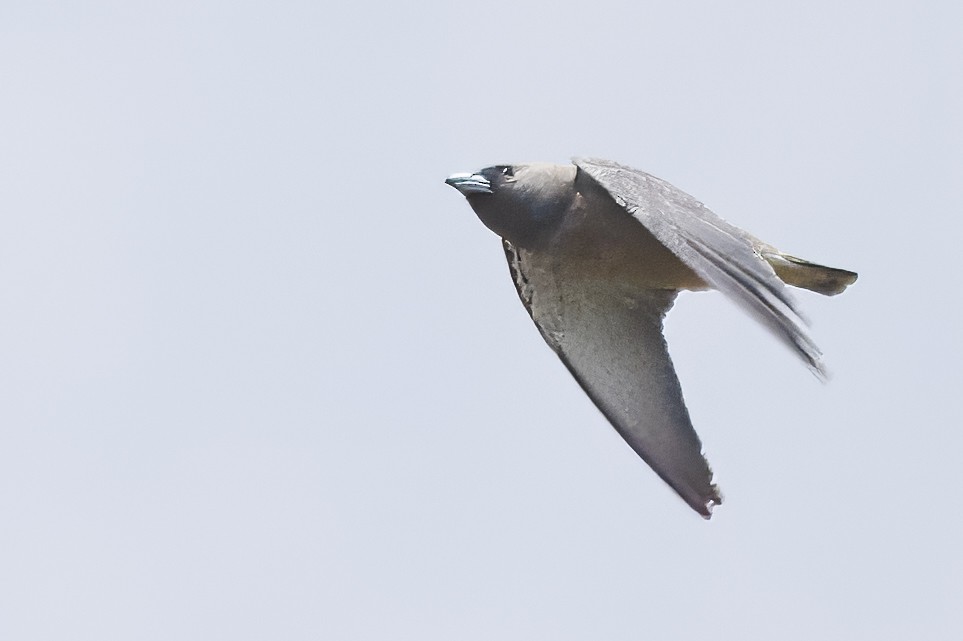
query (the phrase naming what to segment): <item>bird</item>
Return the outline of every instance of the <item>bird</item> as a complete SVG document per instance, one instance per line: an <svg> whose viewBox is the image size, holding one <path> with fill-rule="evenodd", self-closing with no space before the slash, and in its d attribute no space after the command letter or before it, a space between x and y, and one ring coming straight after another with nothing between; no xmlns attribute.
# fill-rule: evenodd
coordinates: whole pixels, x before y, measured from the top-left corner
<svg viewBox="0 0 963 641"><path fill-rule="evenodd" d="M855 272L821 265L786 254L723 220L690 195L660 178L612 161L575 157L570 164L535 163L495 165L477 171L452 174L444 181L464 195L481 222L500 237L517 293L540 333L601 412L635 452L696 512L707 520L723 499L690 418L663 334L663 321L680 291L717 290L736 303L796 353L819 379L828 377L820 353L786 284L830 296L839 294L858 279Z"/></svg>

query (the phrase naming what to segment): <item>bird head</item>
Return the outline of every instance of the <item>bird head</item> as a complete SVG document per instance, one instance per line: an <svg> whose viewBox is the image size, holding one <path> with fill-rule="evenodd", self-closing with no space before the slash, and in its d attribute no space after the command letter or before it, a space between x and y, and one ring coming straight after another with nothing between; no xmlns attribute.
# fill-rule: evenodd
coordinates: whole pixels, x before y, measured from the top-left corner
<svg viewBox="0 0 963 641"><path fill-rule="evenodd" d="M473 173L455 173L444 181L462 193L483 223L496 234L518 246L533 247L547 241L555 232L576 196L574 184L576 169L574 165L532 164L491 166Z"/></svg>

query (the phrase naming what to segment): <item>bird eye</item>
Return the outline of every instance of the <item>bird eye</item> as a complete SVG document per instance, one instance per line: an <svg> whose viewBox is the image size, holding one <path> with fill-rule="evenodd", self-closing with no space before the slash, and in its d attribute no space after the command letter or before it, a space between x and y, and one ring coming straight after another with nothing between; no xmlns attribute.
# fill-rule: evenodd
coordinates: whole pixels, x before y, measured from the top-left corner
<svg viewBox="0 0 963 641"><path fill-rule="evenodd" d="M513 168L510 166L504 166L500 168L501 170L502 175L506 177L513 177Z"/></svg>

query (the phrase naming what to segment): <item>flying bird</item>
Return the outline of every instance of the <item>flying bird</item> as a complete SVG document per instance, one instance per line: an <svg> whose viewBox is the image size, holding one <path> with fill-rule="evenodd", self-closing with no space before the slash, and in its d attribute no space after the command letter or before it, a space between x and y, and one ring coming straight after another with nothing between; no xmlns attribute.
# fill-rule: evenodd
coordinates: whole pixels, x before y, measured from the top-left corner
<svg viewBox="0 0 963 641"><path fill-rule="evenodd" d="M784 253L721 219L689 194L650 174L606 160L577 158L567 166L541 163L491 166L474 173L456 173L444 181L463 194L481 221L501 238L517 293L541 334L610 423L642 459L698 513L708 519L722 498L689 417L662 331L664 318L680 290L720 290L790 347L819 378L826 378L821 356L784 284L834 296L856 281L857 273L816 264Z"/></svg>

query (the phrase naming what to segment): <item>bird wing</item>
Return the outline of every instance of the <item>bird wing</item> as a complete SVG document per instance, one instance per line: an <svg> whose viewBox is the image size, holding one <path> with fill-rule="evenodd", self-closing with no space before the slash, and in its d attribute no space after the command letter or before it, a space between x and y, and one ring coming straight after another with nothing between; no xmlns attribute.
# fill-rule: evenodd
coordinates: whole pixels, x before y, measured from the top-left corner
<svg viewBox="0 0 963 641"><path fill-rule="evenodd" d="M712 473L702 453L702 445L691 423L662 332L663 318L672 305L677 292L670 290L633 290L626 285L599 286L597 282L578 277L579 270L570 271L561 277L543 255L535 254L504 241L504 246L518 294L539 330L588 395L629 445L694 509L706 518L710 517L712 506L723 502L718 489L712 482Z"/></svg>
<svg viewBox="0 0 963 641"><path fill-rule="evenodd" d="M596 182L664 245L711 286L739 304L797 353L820 379L826 376L819 349L807 333L804 322L786 288L768 263L754 251L750 235L720 218L694 198L665 181L644 172L604 160L576 158L572 162Z"/></svg>

